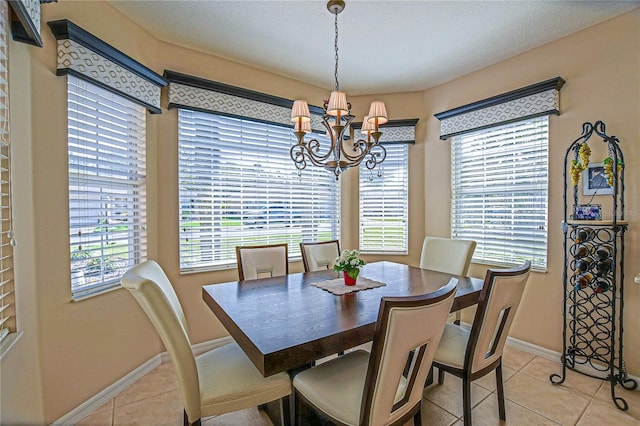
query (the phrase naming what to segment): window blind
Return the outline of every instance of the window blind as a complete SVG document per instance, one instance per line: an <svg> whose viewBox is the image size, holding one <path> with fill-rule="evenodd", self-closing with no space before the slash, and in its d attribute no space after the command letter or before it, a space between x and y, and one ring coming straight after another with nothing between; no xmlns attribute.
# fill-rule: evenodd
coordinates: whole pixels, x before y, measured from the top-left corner
<svg viewBox="0 0 640 426"><path fill-rule="evenodd" d="M387 152L386 158L382 165L382 175L377 177L374 170L373 175L362 163L360 167L360 188L359 193L360 217L359 250L364 253L383 253L404 254L408 253L408 151L409 145L405 144L384 145Z"/></svg>
<svg viewBox="0 0 640 426"><path fill-rule="evenodd" d="M119 278L128 268L146 259L145 127L146 113L145 108L121 96L73 76L68 75L68 135L70 242L71 254L71 287L74 298L78 298L119 285Z"/></svg>
<svg viewBox="0 0 640 426"><path fill-rule="evenodd" d="M14 294L13 255L13 248L14 244L12 226L11 189L11 172L9 136L9 95L8 72L8 33L9 25L7 3L3 1L0 5L0 212L0 337L1 342L10 332L16 332Z"/></svg>
<svg viewBox="0 0 640 426"><path fill-rule="evenodd" d="M519 264L526 260L531 260L534 268L545 271L547 262L548 153L548 116L543 116L453 137L452 156L451 230L453 238L476 240L477 245L473 258L475 262L509 266Z"/></svg>
<svg viewBox="0 0 640 426"><path fill-rule="evenodd" d="M339 235L339 188L334 175L321 168L309 167L300 176L290 157L290 148L297 142L290 128L267 123L179 108L179 127L180 269L184 272L234 267L236 263L235 246L289 243L289 258L300 257L298 242L337 239ZM321 140L325 136L316 134Z"/></svg>

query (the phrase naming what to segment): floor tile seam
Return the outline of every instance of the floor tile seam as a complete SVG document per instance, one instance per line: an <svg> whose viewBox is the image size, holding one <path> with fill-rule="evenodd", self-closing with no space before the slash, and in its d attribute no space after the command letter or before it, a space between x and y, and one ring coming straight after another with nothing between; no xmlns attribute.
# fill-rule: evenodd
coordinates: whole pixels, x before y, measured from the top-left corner
<svg viewBox="0 0 640 426"><path fill-rule="evenodd" d="M472 382L472 383L477 385L484 389L490 391L490 392L494 392L497 390L495 389L494 389L486 387L479 383L477 382L482 378L480 378L475 381ZM504 373L503 376L503 387L505 383L506 383L517 374L517 372L513 374L505 379L504 378ZM492 373L488 373L487 375L481 377L485 377L488 375ZM496 385L497 387L497 382Z"/></svg>
<svg viewBox="0 0 640 426"><path fill-rule="evenodd" d="M521 368L517 369L512 368L512 369L517 370L517 372L520 372L537 358L538 358L537 356L533 356L530 360L523 364ZM504 362L502 362L502 366L505 367L511 368L505 365ZM504 355L502 355L502 361L505 361L504 360Z"/></svg>
<svg viewBox="0 0 640 426"><path fill-rule="evenodd" d="M580 417L581 419L587 411L590 405L597 401L603 403L607 403L607 402L611 404L613 408L621 412L634 420L640 420L640 416L637 417L630 413L629 410L625 411L620 410L613 400L611 398L603 399L598 399L597 396L600 391L605 384L610 382L607 380L602 380L602 386L598 390L593 396L589 402L589 403ZM616 395L619 397L621 395Z"/></svg>
<svg viewBox="0 0 640 426"><path fill-rule="evenodd" d="M170 389L153 395L146 396L148 397L143 398L120 405L116 407L115 400L114 401L114 416L115 414L116 408L120 408L121 408L134 404L136 404L149 399L158 397L167 393L173 392L179 389L176 389L178 388L174 389ZM178 399L181 399L180 398L179 392L178 395ZM180 400L180 404L182 405L182 401Z"/></svg>
<svg viewBox="0 0 640 426"><path fill-rule="evenodd" d="M436 402L426 397L423 397L423 399L426 399L437 407L449 414L455 418L456 418L456 421L462 419L462 417L448 410L444 407L441 406Z"/></svg>
<svg viewBox="0 0 640 426"><path fill-rule="evenodd" d="M557 385L551 382L550 380L537 377L530 374L525 371L521 371L521 373L526 375L531 378L541 383L552 385L555 388L566 392L573 393L577 393L579 397L580 397L588 401L596 395L590 395L579 390L567 387L560 387L560 384Z"/></svg>
<svg viewBox="0 0 640 426"><path fill-rule="evenodd" d="M526 409L526 410L546 419L547 420L557 425L562 426L562 424L555 420L550 418L547 416L539 412L534 409L527 406L522 403L519 402L508 398L505 393L505 400L517 405L522 408Z"/></svg>

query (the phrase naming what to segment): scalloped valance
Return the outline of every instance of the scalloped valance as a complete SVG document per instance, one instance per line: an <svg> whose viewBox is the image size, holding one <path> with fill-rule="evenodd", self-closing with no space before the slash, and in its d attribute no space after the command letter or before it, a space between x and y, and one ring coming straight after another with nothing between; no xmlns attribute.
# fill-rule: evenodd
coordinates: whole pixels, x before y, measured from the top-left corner
<svg viewBox="0 0 640 426"><path fill-rule="evenodd" d="M262 93L205 79L168 70L164 70L164 76L169 82L169 90L168 94L169 102L168 109L176 107L199 111L209 112L239 118L246 118L262 122L289 127L293 127L291 116L292 100ZM322 117L322 108L310 106L312 129L324 129L321 123Z"/></svg>
<svg viewBox="0 0 640 426"><path fill-rule="evenodd" d="M57 40L57 75L71 74L100 86L105 89L123 96L145 107L152 113L160 113L160 97L161 89L168 84L160 75L68 20L64 19L47 23Z"/></svg>
<svg viewBox="0 0 640 426"><path fill-rule="evenodd" d="M454 136L486 128L535 117L552 114L560 115L559 102L559 92L565 82L560 76L552 79L456 108L436 114L434 115L441 121L441 131L440 139L447 139Z"/></svg>

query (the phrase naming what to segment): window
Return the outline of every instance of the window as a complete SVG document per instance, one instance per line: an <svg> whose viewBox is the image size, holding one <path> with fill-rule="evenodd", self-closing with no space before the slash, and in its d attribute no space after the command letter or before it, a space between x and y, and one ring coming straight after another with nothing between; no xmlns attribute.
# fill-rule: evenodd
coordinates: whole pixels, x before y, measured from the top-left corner
<svg viewBox="0 0 640 426"><path fill-rule="evenodd" d="M71 285L73 298L79 298L119 285L119 278L130 267L146 259L145 136L146 108L120 96L69 74L68 79L68 130Z"/></svg>
<svg viewBox="0 0 640 426"><path fill-rule="evenodd" d="M0 7L0 148L0 278L0 342L15 329L14 281L13 272L13 244L11 190L11 175L9 125L8 41L8 31L9 27L7 2L1 2Z"/></svg>
<svg viewBox="0 0 640 426"><path fill-rule="evenodd" d="M360 234L359 248L362 253L383 253L408 254L408 154L409 144L391 144L385 146L387 153L386 158L382 165L382 175L378 176L367 169L363 163L360 167L360 187L359 191L360 215Z"/></svg>
<svg viewBox="0 0 640 426"><path fill-rule="evenodd" d="M236 266L235 246L289 243L289 258L300 257L299 242L336 239L339 235L339 188L334 175L321 168L309 166L299 175L290 156L290 150L296 140L290 128L246 119L242 119L184 109L179 109L179 137L180 267L182 272L227 268Z"/></svg>
<svg viewBox="0 0 640 426"><path fill-rule="evenodd" d="M548 149L548 116L512 123L453 137L452 156L452 171L451 230L453 238L476 240L477 246L473 258L474 262L508 266L519 264L526 260L531 260L533 267L545 271L547 260Z"/></svg>

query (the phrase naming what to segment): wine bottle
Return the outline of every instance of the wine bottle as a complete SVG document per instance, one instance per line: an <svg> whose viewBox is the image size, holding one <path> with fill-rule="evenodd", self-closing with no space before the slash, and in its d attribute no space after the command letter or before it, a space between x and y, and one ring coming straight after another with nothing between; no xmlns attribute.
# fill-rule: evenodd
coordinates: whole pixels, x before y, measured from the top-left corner
<svg viewBox="0 0 640 426"><path fill-rule="evenodd" d="M587 227L579 229L578 230L576 236L575 242L580 243L588 241L592 239L594 235L594 233L592 229Z"/></svg>
<svg viewBox="0 0 640 426"><path fill-rule="evenodd" d="M576 274L578 275L584 272L586 272L590 270L593 265L593 263L591 259L587 257L585 257L578 260L575 265L576 267Z"/></svg>
<svg viewBox="0 0 640 426"><path fill-rule="evenodd" d="M592 279L593 279L593 275L590 273L586 272L586 273L581 274L576 277L574 282L576 287L580 287L578 288L583 289L587 287Z"/></svg>
<svg viewBox="0 0 640 426"><path fill-rule="evenodd" d="M609 244L603 244L598 247L598 248L595 253L599 260L604 260L609 258L612 257L613 253L613 249L611 245Z"/></svg>
<svg viewBox="0 0 640 426"><path fill-rule="evenodd" d="M589 255L593 254L594 248L592 243L580 243L575 246L575 257L579 258L588 256Z"/></svg>
<svg viewBox="0 0 640 426"><path fill-rule="evenodd" d="M612 265L612 263L611 259L604 259L606 260L601 260L596 263L596 267L597 275L600 276L604 276L608 274L611 269Z"/></svg>
<svg viewBox="0 0 640 426"><path fill-rule="evenodd" d="M600 293L605 292L609 290L610 286L608 282L604 280L598 280L596 284L595 291L596 293Z"/></svg>

